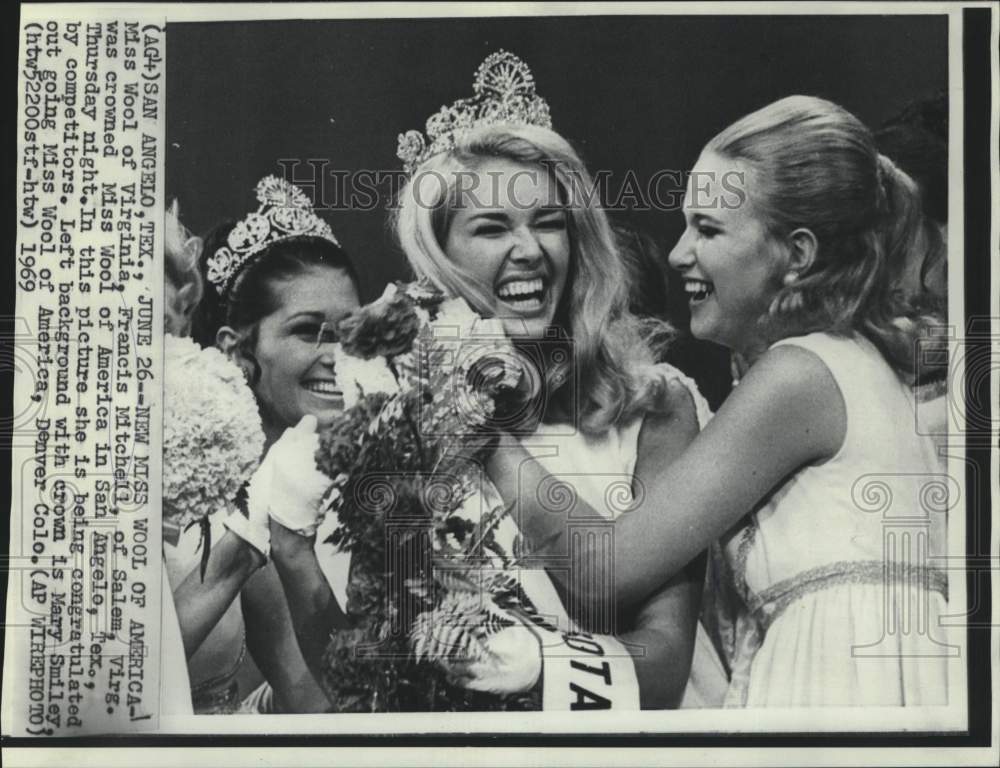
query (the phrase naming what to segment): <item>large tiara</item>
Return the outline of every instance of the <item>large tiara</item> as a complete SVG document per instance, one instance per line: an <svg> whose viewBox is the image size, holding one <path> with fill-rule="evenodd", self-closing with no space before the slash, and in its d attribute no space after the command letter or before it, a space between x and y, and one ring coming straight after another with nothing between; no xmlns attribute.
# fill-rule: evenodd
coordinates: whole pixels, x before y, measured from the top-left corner
<svg viewBox="0 0 1000 768"><path fill-rule="evenodd" d="M256 193L260 206L235 225L228 235L226 245L219 248L207 260L207 278L215 287L220 296L224 296L231 287L236 275L269 246L290 238L307 236L327 240L339 248L340 244L328 224L317 216L308 197L300 188L277 176L270 175L257 182Z"/></svg>
<svg viewBox="0 0 1000 768"><path fill-rule="evenodd" d="M403 161L406 172L410 175L428 158L454 148L458 136L477 126L504 123L552 128L548 104L536 94L534 78L526 63L515 55L502 49L487 57L478 68L473 83L474 97L456 100L451 106L444 106L426 121L426 138L416 129L399 135L397 155Z"/></svg>

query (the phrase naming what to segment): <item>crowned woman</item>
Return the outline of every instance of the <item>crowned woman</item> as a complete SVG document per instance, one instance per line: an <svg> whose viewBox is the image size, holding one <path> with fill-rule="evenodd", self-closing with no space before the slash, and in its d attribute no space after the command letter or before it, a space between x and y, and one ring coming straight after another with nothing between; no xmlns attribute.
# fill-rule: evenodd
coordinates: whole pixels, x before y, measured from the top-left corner
<svg viewBox="0 0 1000 768"><path fill-rule="evenodd" d="M193 679L192 697L195 714L244 712L293 713L326 711L330 703L307 669L292 630L280 582L269 557L270 537L265 497L281 493L297 476L292 469L275 478L257 466L285 430L300 423L327 423L344 408L333 367L331 328L359 304L354 269L328 224L316 215L305 193L285 180L269 175L257 183L257 207L240 220L217 227L196 260L205 290L191 317L193 340L172 343L181 353L168 358L165 457L165 530L173 529L172 545L165 548L184 647ZM248 653L266 681L254 689L244 661ZM182 286L173 286L171 296L183 296ZM185 536L183 530L197 522L201 526ZM309 492L308 482L295 490Z"/></svg>
<svg viewBox="0 0 1000 768"><path fill-rule="evenodd" d="M551 481L543 488L549 515L558 515L572 528L574 499L580 498L612 520L643 503L643 480L667 467L711 416L694 383L673 367L655 364L654 340L666 329L631 315L627 274L606 215L594 198L591 177L573 147L552 128L548 104L537 95L531 71L517 56L501 50L487 58L476 73L473 96L443 108L427 121L427 137L414 130L400 136L399 154L409 175L394 222L397 237L416 275L446 294L463 299L481 316L498 319L530 375L521 400L492 424L501 436L485 467L492 481L468 501L470 509L513 509L499 523L496 536L509 551L545 522L519 515L519 467L533 458L545 468ZM539 691L544 709L632 709L714 705L721 701L726 678L698 621L704 573L703 555L655 591L628 605L617 600L613 561L597 559L570 577L605 585L599 597L585 604L572 604L543 570L564 568L566 559L531 560L529 555L515 569L533 619L511 621L491 636L488 652L468 659L445 653L436 660L456 686L507 696ZM307 638L328 631L342 612L328 610L329 600L302 600L301 595L321 595L325 586L301 564L311 551L309 516L319 516L318 505L287 498L286 508L296 507L298 533L272 520L274 551L306 662L328 689L337 688L337 668L324 668L323 655ZM593 524L573 530L578 539L602 538L607 528Z"/></svg>

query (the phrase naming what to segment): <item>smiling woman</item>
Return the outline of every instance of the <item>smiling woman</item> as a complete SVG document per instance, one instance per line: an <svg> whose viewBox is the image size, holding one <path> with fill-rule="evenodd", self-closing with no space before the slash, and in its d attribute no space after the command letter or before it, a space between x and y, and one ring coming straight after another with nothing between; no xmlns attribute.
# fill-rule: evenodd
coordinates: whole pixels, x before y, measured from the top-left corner
<svg viewBox="0 0 1000 768"><path fill-rule="evenodd" d="M447 293L465 298L481 315L502 318L507 333L523 347L533 346L550 359L542 363L550 387L546 397L551 417L572 422L579 430L596 435L650 408L658 393L658 378L645 375L656 357L648 342L657 329L626 311L629 302L627 272L618 254L608 218L595 202L593 178L569 141L542 124L528 123L515 115L511 123L484 123L455 135L451 149L424 157L401 193L393 228L414 271ZM575 375L568 376L570 356Z"/></svg>
<svg viewBox="0 0 1000 768"><path fill-rule="evenodd" d="M539 387L509 440L488 462L487 471L499 494L487 483L483 493L488 505L507 503L517 509L521 491L535 497L534 488L519 486L520 466L541 462L549 473L567 478L555 492L538 492L550 502L539 516L567 531L571 526L553 497L566 493L598 506L609 523L624 511L610 501L609 475L590 476L581 468L598 467L612 474L628 508L641 502L641 488L633 481L647 466L666 467L708 419L708 407L691 381L670 366L654 366L654 338L667 329L656 320L641 321L629 312L629 280L608 219L593 194L593 178L570 142L551 128L547 104L535 93L533 77L524 61L501 50L487 58L477 71L473 99L459 100L427 121L427 141L416 130L400 136L399 155L412 176L400 196L395 232L414 271L447 292L465 299L483 315L499 317L516 348L540 366ZM543 612L564 618L564 626L597 633L616 633L629 650L609 644L607 654L626 661L613 677L623 688L607 692L613 708L704 706L721 700L723 674L697 620L703 561L696 553L683 573L642 599L626 604L619 600L605 562L598 557L572 577L609 586L607 593L581 602L554 593ZM497 646L498 662L493 669L456 667L448 669L473 690L517 692L544 678L546 708L571 707L559 694L571 689L557 659L551 663L530 633L513 628ZM530 539L541 520L520 514L508 533ZM528 598L541 602L548 580L543 575ZM638 693L633 701L624 692L624 681L632 680Z"/></svg>
<svg viewBox="0 0 1000 768"><path fill-rule="evenodd" d="M937 706L954 698L937 630L948 607L948 575L937 566L946 550L947 516L955 498L947 491L933 504L925 496L943 470L928 435L912 428L916 405L911 383L922 367L920 339L941 335L941 321L896 288L892 280L920 228L919 197L914 181L878 152L870 131L843 107L816 97L790 96L745 115L708 142L694 172L713 180L732 170L747 174L746 204L734 209L695 199L693 183L684 202L686 228L669 259L685 278L695 336L729 346L750 366L710 424L670 466L645 476L648 504L617 520L613 534L619 596L641 596L676 575L700 549L718 539L725 564L723 582L734 595L733 628L722 644L732 674L725 701L731 706ZM535 536L555 552L566 546L562 526L550 525ZM920 605L924 630L897 632L892 627L908 626L909 605ZM572 557L584 563L601 551L589 543ZM919 534L890 534L888 520L895 526L914 525ZM584 600L593 587L581 581L572 585ZM885 504L877 509L870 502L875 488ZM714 180L706 187L711 200L721 190Z"/></svg>
<svg viewBox="0 0 1000 768"><path fill-rule="evenodd" d="M705 151L692 172L683 208L688 226L669 255L670 265L681 273L691 312L691 332L695 337L712 341L742 351L750 342L747 337L754 333L758 319L766 312L771 297L781 286L786 270L752 199L745 193L737 200L729 191L731 179L738 178L745 180L745 188L753 188L754 176L745 163Z"/></svg>
<svg viewBox="0 0 1000 768"><path fill-rule="evenodd" d="M332 345L332 332L327 330L359 304L357 290L347 269L319 261L312 264L307 255L313 247L290 244L282 248L288 252L298 249L287 266L297 265L298 272L288 273L279 270L280 260L270 265L268 278L258 277L270 289L273 310L260 319L255 329L256 343L252 350L241 346L241 336L254 331L244 327L238 330L226 325L217 331L216 342L223 350L241 350L245 365L252 366L255 362L257 373L253 388L258 401L269 441L276 439L284 429L295 424L306 414L316 415L322 421L343 409L343 395L336 382Z"/></svg>
<svg viewBox="0 0 1000 768"><path fill-rule="evenodd" d="M551 205L558 198L556 181L543 169L502 159L483 162L477 169L479 176L492 180L473 206L460 199L444 209L446 237L444 251L455 266L494 295L496 313L510 336L542 337L546 328L553 324L566 282L570 259L570 247L565 207Z"/></svg>
<svg viewBox="0 0 1000 768"><path fill-rule="evenodd" d="M515 55L500 50L486 59L476 73L474 101L460 100L427 123L430 143L414 130L400 136L399 155L409 174L394 221L396 235L417 276L486 317L500 318L523 372L518 401L487 428L500 433L479 483L473 482L463 505L474 527L496 515L489 528L502 552L512 552L524 610L542 618L555 644L538 638L523 617L510 616L491 631L481 663L470 663L463 652L436 657L453 685L508 696L522 696L541 684L543 709L617 708L624 709L704 706L721 701L725 675L697 618L705 559L695 553L685 569L654 592L626 605L617 598L608 562L595 560L579 577L608 587L593 601L572 601L543 570L548 564L516 553L542 521L513 513L517 492L536 493L518 486L518 463L543 462L548 471L571 479L547 498L572 495L602 508L606 525L641 502L643 491L634 478L669 465L709 417L708 407L692 382L671 366L655 364L647 326L629 312L629 282L607 216L591 193L591 177L570 142L549 128L547 105L536 95L528 66ZM314 538L320 505L291 489L272 510L271 533L275 557L304 659L335 700L342 699L325 658L332 633L350 624L316 566ZM274 444L275 477L309 464L315 449L294 434ZM599 695L585 691L596 671L574 655L607 655ZM570 529L570 509L557 504L540 516ZM599 476L580 472L584 467L602 467ZM451 619L434 628L449 632Z"/></svg>
<svg viewBox="0 0 1000 768"><path fill-rule="evenodd" d="M331 329L360 303L353 268L327 224L317 217L302 192L287 182L268 176L256 187L260 207L240 221L219 226L207 240L200 266L210 287L193 318L193 336L204 346L217 346L242 369L257 402L265 434L265 455L284 432L308 416L324 423L343 409L344 401L336 376L333 357L336 338ZM215 608L224 611L240 596L246 631L246 646L266 681L243 703L253 711L312 712L325 710L330 704L307 670L293 633L289 612L274 566L266 563L269 545L266 515L259 519L259 496L280 480L257 473L247 491L248 519L236 514L226 521L230 531L213 550L204 580L194 571L174 593L180 615L199 611L199 624L212 628ZM198 644L192 639L190 655ZM204 711L196 699L195 709Z"/></svg>

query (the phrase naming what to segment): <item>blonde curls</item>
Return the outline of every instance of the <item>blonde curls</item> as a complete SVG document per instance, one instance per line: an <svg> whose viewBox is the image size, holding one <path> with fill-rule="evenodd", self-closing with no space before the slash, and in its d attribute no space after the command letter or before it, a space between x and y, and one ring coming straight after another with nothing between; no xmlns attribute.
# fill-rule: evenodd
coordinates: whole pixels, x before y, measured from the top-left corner
<svg viewBox="0 0 1000 768"><path fill-rule="evenodd" d="M661 379L651 374L654 358L649 321L641 321L630 313L627 270L618 252L608 219L600 205L590 176L575 150L563 137L548 129L535 126L490 125L468 131L451 151L431 157L418 168L401 192L393 223L396 236L414 272L452 295L462 296L484 315L495 314L493 294L450 261L442 248L451 218L458 174L476 171L481 163L498 158L538 167L551 174L565 199L571 243L571 268L563 299L580 397L574 404L569 380L552 388L548 395L566 410L578 428L589 434L599 434L651 407L661 393Z"/></svg>

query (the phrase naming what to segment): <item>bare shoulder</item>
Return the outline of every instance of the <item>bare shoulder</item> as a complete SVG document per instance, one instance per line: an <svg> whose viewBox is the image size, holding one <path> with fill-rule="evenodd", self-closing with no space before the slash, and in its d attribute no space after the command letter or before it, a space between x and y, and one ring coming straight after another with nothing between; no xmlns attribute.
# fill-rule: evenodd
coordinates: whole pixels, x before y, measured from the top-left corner
<svg viewBox="0 0 1000 768"><path fill-rule="evenodd" d="M812 448L816 458L830 457L838 451L845 437L847 420L846 407L840 389L829 368L815 352L796 345L782 345L769 350L757 360L720 409L711 427L750 428L751 424L770 424L788 438L793 438Z"/></svg>
<svg viewBox="0 0 1000 768"><path fill-rule="evenodd" d="M756 361L734 393L742 393L746 396L765 397L770 400L781 399L790 407L815 407L839 404L843 408L843 398L831 371L818 355L806 348L791 344L770 348Z"/></svg>

